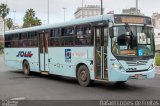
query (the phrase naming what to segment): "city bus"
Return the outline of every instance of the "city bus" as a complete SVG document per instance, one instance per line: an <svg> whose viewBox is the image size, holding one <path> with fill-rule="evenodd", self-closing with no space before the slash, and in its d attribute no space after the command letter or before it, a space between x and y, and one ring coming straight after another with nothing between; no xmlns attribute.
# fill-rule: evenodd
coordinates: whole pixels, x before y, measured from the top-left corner
<svg viewBox="0 0 160 106"><path fill-rule="evenodd" d="M68 22L61 23L52 25L52 24L20 29L5 32L5 39L4 60L6 65L10 67L23 70L24 74L27 75L31 74L31 72L37 72L42 74L51 75L53 74L67 77L76 78L81 86L89 86L94 80L99 81L109 81L114 82L123 83L131 79L145 79L154 78L155 74L155 68L154 61L155 53L154 34L154 30L152 24L151 18L146 16L135 15L113 14L108 14L86 18L79 19L75 19Z"/></svg>

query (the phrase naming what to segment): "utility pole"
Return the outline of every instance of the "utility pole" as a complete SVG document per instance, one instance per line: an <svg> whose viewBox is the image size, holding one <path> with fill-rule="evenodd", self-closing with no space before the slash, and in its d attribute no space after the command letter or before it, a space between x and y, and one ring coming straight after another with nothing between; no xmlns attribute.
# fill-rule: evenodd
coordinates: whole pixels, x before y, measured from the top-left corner
<svg viewBox="0 0 160 106"><path fill-rule="evenodd" d="M138 0L136 0L136 13L138 16Z"/></svg>
<svg viewBox="0 0 160 106"><path fill-rule="evenodd" d="M66 8L62 8L64 11L64 23L65 21L65 12Z"/></svg>
<svg viewBox="0 0 160 106"><path fill-rule="evenodd" d="M14 19L13 29L15 29L15 15L16 11L14 10L13 9Z"/></svg>
<svg viewBox="0 0 160 106"><path fill-rule="evenodd" d="M103 15L103 0L101 0L101 15Z"/></svg>
<svg viewBox="0 0 160 106"><path fill-rule="evenodd" d="M82 19L83 17L83 0L82 1Z"/></svg>
<svg viewBox="0 0 160 106"><path fill-rule="evenodd" d="M47 6L48 8L48 12L47 10L48 14L48 25L49 23L49 0L48 1Z"/></svg>

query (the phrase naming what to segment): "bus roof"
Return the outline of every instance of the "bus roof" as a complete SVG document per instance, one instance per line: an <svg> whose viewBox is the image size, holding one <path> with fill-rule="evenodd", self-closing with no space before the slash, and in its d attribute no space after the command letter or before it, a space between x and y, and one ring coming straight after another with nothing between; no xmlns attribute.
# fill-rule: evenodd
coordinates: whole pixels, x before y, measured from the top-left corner
<svg viewBox="0 0 160 106"><path fill-rule="evenodd" d="M7 31L4 33L7 34L19 33L26 32L37 31L42 30L55 28L69 26L80 24L89 23L97 21L107 20L109 19L113 21L114 21L114 15L120 15L124 16L122 15L133 16L140 16L142 15L138 15L122 14L108 14L104 15L100 15L91 17L78 19L74 19L70 21L61 23L53 24L44 25L32 27L19 29ZM145 17L147 16L142 16Z"/></svg>
<svg viewBox="0 0 160 106"><path fill-rule="evenodd" d="M32 27L19 29L7 31L4 33L7 34L18 33L27 32L36 31L45 29L49 29L61 27L70 26L78 24L88 23L97 21L101 21L107 19L112 19L113 21L113 14L111 15L112 14L108 14L106 15L102 15L85 18L79 19L74 19L70 21L61 23L53 24L44 25Z"/></svg>

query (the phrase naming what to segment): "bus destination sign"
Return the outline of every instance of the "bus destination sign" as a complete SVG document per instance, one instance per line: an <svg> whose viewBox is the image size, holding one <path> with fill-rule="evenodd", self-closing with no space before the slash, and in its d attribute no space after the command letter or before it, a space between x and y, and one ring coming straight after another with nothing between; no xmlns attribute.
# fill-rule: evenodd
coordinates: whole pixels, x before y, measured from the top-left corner
<svg viewBox="0 0 160 106"><path fill-rule="evenodd" d="M147 17L139 16L126 16L128 15L124 16L126 15L119 16L121 15L118 15L114 17L116 25L117 24L126 23L139 24L144 24L151 25L151 18Z"/></svg>
<svg viewBox="0 0 160 106"><path fill-rule="evenodd" d="M139 23L143 24L144 22L144 18L140 17L121 17L122 23Z"/></svg>

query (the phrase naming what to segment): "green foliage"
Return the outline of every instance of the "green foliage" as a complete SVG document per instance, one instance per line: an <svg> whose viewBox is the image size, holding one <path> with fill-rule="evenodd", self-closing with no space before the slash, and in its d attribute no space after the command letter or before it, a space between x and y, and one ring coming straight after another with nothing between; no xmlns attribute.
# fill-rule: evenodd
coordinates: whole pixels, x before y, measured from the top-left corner
<svg viewBox="0 0 160 106"><path fill-rule="evenodd" d="M3 54L3 51L4 47L2 43L0 43L0 54Z"/></svg>
<svg viewBox="0 0 160 106"><path fill-rule="evenodd" d="M6 24L9 29L11 29L13 25L13 20L11 18L7 18L9 19L6 19Z"/></svg>
<svg viewBox="0 0 160 106"><path fill-rule="evenodd" d="M156 65L159 66L160 66L160 54L157 54L156 57Z"/></svg>
<svg viewBox="0 0 160 106"><path fill-rule="evenodd" d="M42 23L40 19L37 18L39 17L35 17L34 21L33 22L34 27L35 26L43 24Z"/></svg>
<svg viewBox="0 0 160 106"><path fill-rule="evenodd" d="M36 17L35 16L35 11L34 10L30 8L30 9L27 10L23 20L24 23L23 24L24 29L26 27L28 27L37 26L42 24L41 20Z"/></svg>
<svg viewBox="0 0 160 106"><path fill-rule="evenodd" d="M5 17L9 14L9 10L10 10L7 6L7 4L3 4L3 2L0 6L0 15L3 19L4 21L5 19Z"/></svg>

